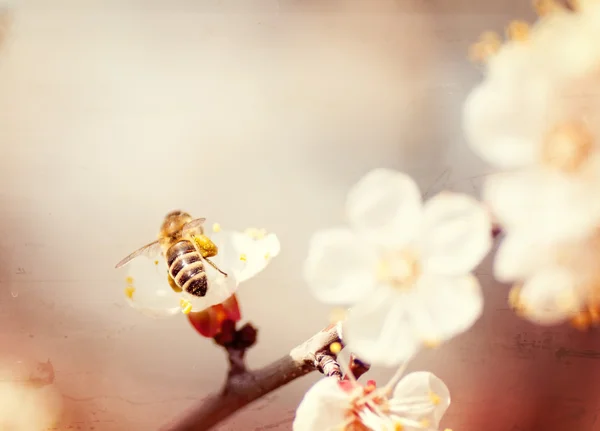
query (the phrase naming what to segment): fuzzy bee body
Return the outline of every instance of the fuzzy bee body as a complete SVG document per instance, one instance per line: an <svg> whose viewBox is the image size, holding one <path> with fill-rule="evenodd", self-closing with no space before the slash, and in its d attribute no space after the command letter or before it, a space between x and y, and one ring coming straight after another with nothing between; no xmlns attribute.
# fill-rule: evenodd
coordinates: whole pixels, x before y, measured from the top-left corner
<svg viewBox="0 0 600 431"><path fill-rule="evenodd" d="M169 283L172 289L178 292L183 291L195 296L202 297L206 295L208 288L208 278L206 272L205 261L227 278L226 273L219 269L209 258L217 255L218 248L204 233L203 226L204 218L194 219L187 213L180 211L173 211L166 216L161 227L157 240L135 251L118 263L117 268L123 266L136 257L144 254L149 255L161 250L167 265Z"/></svg>
<svg viewBox="0 0 600 431"><path fill-rule="evenodd" d="M208 288L207 276L201 254L196 249L194 245L188 240L180 240L167 249L165 256L169 270L169 274L177 286L181 289L193 295L202 297L205 296Z"/></svg>

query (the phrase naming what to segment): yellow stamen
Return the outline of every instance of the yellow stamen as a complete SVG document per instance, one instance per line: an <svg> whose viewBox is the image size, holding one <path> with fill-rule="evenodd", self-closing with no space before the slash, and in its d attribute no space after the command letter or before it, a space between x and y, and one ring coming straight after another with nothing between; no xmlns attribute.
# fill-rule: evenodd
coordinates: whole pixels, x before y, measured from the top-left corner
<svg viewBox="0 0 600 431"><path fill-rule="evenodd" d="M132 285L134 282L134 281L133 277L129 276L128 275L125 279L125 280L128 285Z"/></svg>
<svg viewBox="0 0 600 431"><path fill-rule="evenodd" d="M530 27L528 23L523 21L518 21L516 20L511 22L507 28L506 32L507 34L507 38L513 41L520 42L526 42L529 38Z"/></svg>
<svg viewBox="0 0 600 431"><path fill-rule="evenodd" d="M499 35L494 32L486 32L481 35L480 40L469 48L469 57L471 61L478 63L485 63L501 49L502 45L502 41Z"/></svg>
<svg viewBox="0 0 600 431"><path fill-rule="evenodd" d="M158 265L159 263L158 259L157 261L156 259L154 262L155 265Z"/></svg>
<svg viewBox="0 0 600 431"><path fill-rule="evenodd" d="M221 231L221 225L218 223L214 223L212 227L213 232L217 233Z"/></svg>
<svg viewBox="0 0 600 431"><path fill-rule="evenodd" d="M401 423L397 422L395 423L394 424L394 431L402 431L404 430L404 426Z"/></svg>
<svg viewBox="0 0 600 431"><path fill-rule="evenodd" d="M182 310L183 314L189 314L192 310L192 304L187 300L183 298L181 298L180 301L180 306Z"/></svg>
<svg viewBox="0 0 600 431"><path fill-rule="evenodd" d="M432 404L437 405L441 402L441 398L436 393L432 392L430 392L429 394L430 402L431 400Z"/></svg>
<svg viewBox="0 0 600 431"><path fill-rule="evenodd" d="M585 331L589 329L591 325L591 321L590 317L587 312L583 311L573 317L570 321L571 326L581 331Z"/></svg>
<svg viewBox="0 0 600 431"><path fill-rule="evenodd" d="M264 258L265 260L269 260L270 258L271 257L269 252L267 252L266 254L265 252Z"/></svg>
<svg viewBox="0 0 600 431"><path fill-rule="evenodd" d="M132 299L133 297L133 295L136 289L132 286L129 286L125 288L125 294L127 298Z"/></svg>
<svg viewBox="0 0 600 431"><path fill-rule="evenodd" d="M247 261L247 257L246 254L241 254L239 258L240 260L245 262Z"/></svg>
<svg viewBox="0 0 600 431"><path fill-rule="evenodd" d="M558 11L563 10L562 6L554 0L533 0L533 6L537 14L541 17L549 15Z"/></svg>
<svg viewBox="0 0 600 431"><path fill-rule="evenodd" d="M331 352L332 353L337 355L342 349L342 347L340 343L339 342L335 342L330 345L329 349Z"/></svg>
<svg viewBox="0 0 600 431"><path fill-rule="evenodd" d="M441 344L441 340L437 339L425 339L424 341L423 339L423 344L425 347L433 349L439 347Z"/></svg>

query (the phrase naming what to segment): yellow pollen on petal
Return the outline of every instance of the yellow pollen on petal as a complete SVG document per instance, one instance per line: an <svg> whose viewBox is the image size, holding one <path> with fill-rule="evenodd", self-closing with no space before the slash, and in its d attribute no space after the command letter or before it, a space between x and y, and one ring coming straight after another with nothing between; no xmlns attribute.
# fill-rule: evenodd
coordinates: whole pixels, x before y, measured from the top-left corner
<svg viewBox="0 0 600 431"><path fill-rule="evenodd" d="M132 286L127 286L124 291L126 296L130 299L134 298L133 297L133 295L136 289Z"/></svg>
<svg viewBox="0 0 600 431"><path fill-rule="evenodd" d="M428 419L422 419L420 422L421 426L424 428L429 428L431 423Z"/></svg>
<svg viewBox="0 0 600 431"><path fill-rule="evenodd" d="M214 223L212 227L213 232L217 233L221 231L221 225L218 223Z"/></svg>
<svg viewBox="0 0 600 431"><path fill-rule="evenodd" d="M432 404L436 405L440 404L441 400L441 398L436 393L432 392L430 392L429 395L430 400Z"/></svg>
<svg viewBox="0 0 600 431"><path fill-rule="evenodd" d="M134 282L134 281L133 277L129 276L128 275L125 279L125 280L128 285L132 285Z"/></svg>
<svg viewBox="0 0 600 431"><path fill-rule="evenodd" d="M511 22L508 26L506 31L507 35L507 38L513 41L520 42L524 42L529 39L530 27L528 23L524 21L515 20Z"/></svg>
<svg viewBox="0 0 600 431"><path fill-rule="evenodd" d="M330 352L334 354L338 354L342 349L342 347L340 343L339 342L335 342L331 344L329 348Z"/></svg>
<svg viewBox="0 0 600 431"><path fill-rule="evenodd" d="M381 283L386 284L392 287L400 289L408 289L413 287L418 278L421 274L421 268L419 259L416 253L411 250L400 250L385 255L377 264L375 271L376 278Z"/></svg>
<svg viewBox="0 0 600 431"><path fill-rule="evenodd" d="M269 260L270 258L271 257L269 252L267 252L266 254L265 252L264 258L265 260Z"/></svg>
<svg viewBox="0 0 600 431"><path fill-rule="evenodd" d="M247 260L247 255L245 254L241 254L239 258L241 261L246 262Z"/></svg>
<svg viewBox="0 0 600 431"><path fill-rule="evenodd" d="M553 128L548 134L543 142L541 158L542 162L547 166L554 168L565 173L572 173L577 171L589 157L592 152L594 145L594 138L585 124L575 121L560 124Z"/></svg>
<svg viewBox="0 0 600 431"><path fill-rule="evenodd" d="M394 424L394 431L403 431L404 429L404 425L403 427L402 423L397 422L395 423Z"/></svg>
<svg viewBox="0 0 600 431"><path fill-rule="evenodd" d="M181 298L180 301L180 306L182 310L183 314L189 314L192 310L192 304L187 300L183 298Z"/></svg>

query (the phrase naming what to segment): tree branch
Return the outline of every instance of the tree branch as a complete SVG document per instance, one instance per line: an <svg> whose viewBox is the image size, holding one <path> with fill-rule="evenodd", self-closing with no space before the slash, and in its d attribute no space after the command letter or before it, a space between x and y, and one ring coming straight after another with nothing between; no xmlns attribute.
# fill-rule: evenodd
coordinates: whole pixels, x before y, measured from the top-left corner
<svg viewBox="0 0 600 431"><path fill-rule="evenodd" d="M335 325L330 325L300 345L294 348L289 354L258 370L250 371L246 369L243 359L247 347L225 347L229 358L230 368L227 379L220 393L212 395L204 399L195 407L185 414L183 418L162 428L163 431L205 431L235 413L243 407L288 383L313 371L318 370L329 376L336 376L341 379L342 373L334 355L330 351L331 344L336 342L341 343ZM357 378L369 369L367 365L353 358L350 367Z"/></svg>

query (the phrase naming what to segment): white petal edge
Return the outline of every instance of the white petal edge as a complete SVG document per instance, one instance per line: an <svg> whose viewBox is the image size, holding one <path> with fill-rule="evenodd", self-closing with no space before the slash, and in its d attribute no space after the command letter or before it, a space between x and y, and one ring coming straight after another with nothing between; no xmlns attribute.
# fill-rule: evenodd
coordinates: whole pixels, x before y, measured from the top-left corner
<svg viewBox="0 0 600 431"><path fill-rule="evenodd" d="M542 325L555 325L563 322L580 310L583 303L583 296L578 286L576 275L564 268L556 267L548 267L537 272L524 283L520 291L519 299L524 311L524 317L533 322Z"/></svg>
<svg viewBox="0 0 600 431"><path fill-rule="evenodd" d="M396 366L409 360L421 347L421 342L418 338L413 328L412 310L417 310L418 299L413 292L403 293L387 286L379 286L370 296L350 309L343 325L344 340L350 350L367 363L383 366Z"/></svg>
<svg viewBox="0 0 600 431"><path fill-rule="evenodd" d="M419 189L413 179L406 174L392 170L380 168L372 170L359 180L349 191L346 202L346 210L351 226L364 237L368 240L384 246L394 246L405 245L418 235L421 218L422 199Z"/></svg>
<svg viewBox="0 0 600 431"><path fill-rule="evenodd" d="M494 259L494 276L497 281L504 283L522 280L532 275L537 270L551 262L554 256L554 249L550 243L535 241L524 231L508 231L502 240Z"/></svg>
<svg viewBox="0 0 600 431"><path fill-rule="evenodd" d="M331 430L336 429L346 421L345 414L350 405L348 396L340 387L336 378L331 377L322 379L313 385L306 393L297 409L292 427L293 431L300 431Z"/></svg>
<svg viewBox="0 0 600 431"><path fill-rule="evenodd" d="M486 208L473 198L467 195L447 192L442 192L426 202L423 213L424 219L421 245L424 271L446 275L460 275L468 273L479 264L489 251L492 245L491 230L492 226L489 214Z"/></svg>
<svg viewBox="0 0 600 431"><path fill-rule="evenodd" d="M129 305L144 315L151 318L158 319L170 317L178 314L181 310L179 302L179 295L170 287L167 276L167 269L166 264L162 258L159 255L151 257L141 256L134 259L124 268L128 279L130 276L134 283L125 283L124 288L132 286L135 290L132 292L131 297L126 297Z"/></svg>
<svg viewBox="0 0 600 431"><path fill-rule="evenodd" d="M454 277L440 276L425 273L420 279L416 287L418 300L411 312L413 313L412 324L416 337L426 343L434 343L448 340L470 329L483 313L483 306L484 300L479 281L472 275Z"/></svg>
<svg viewBox="0 0 600 431"><path fill-rule="evenodd" d="M360 300L371 292L375 286L375 273L377 258L377 253L370 245L359 238L348 228L333 228L315 233L312 237L309 244L308 256L304 264L304 277L312 293L318 300L328 304L352 304Z"/></svg>
<svg viewBox="0 0 600 431"><path fill-rule="evenodd" d="M393 392L393 399L398 400L409 399L415 397L425 397L430 398L435 397L432 403L435 406L431 415L432 423L431 425L437 429L442 418L446 412L451 402L450 391L444 382L433 373L421 371L408 374L400 380Z"/></svg>

